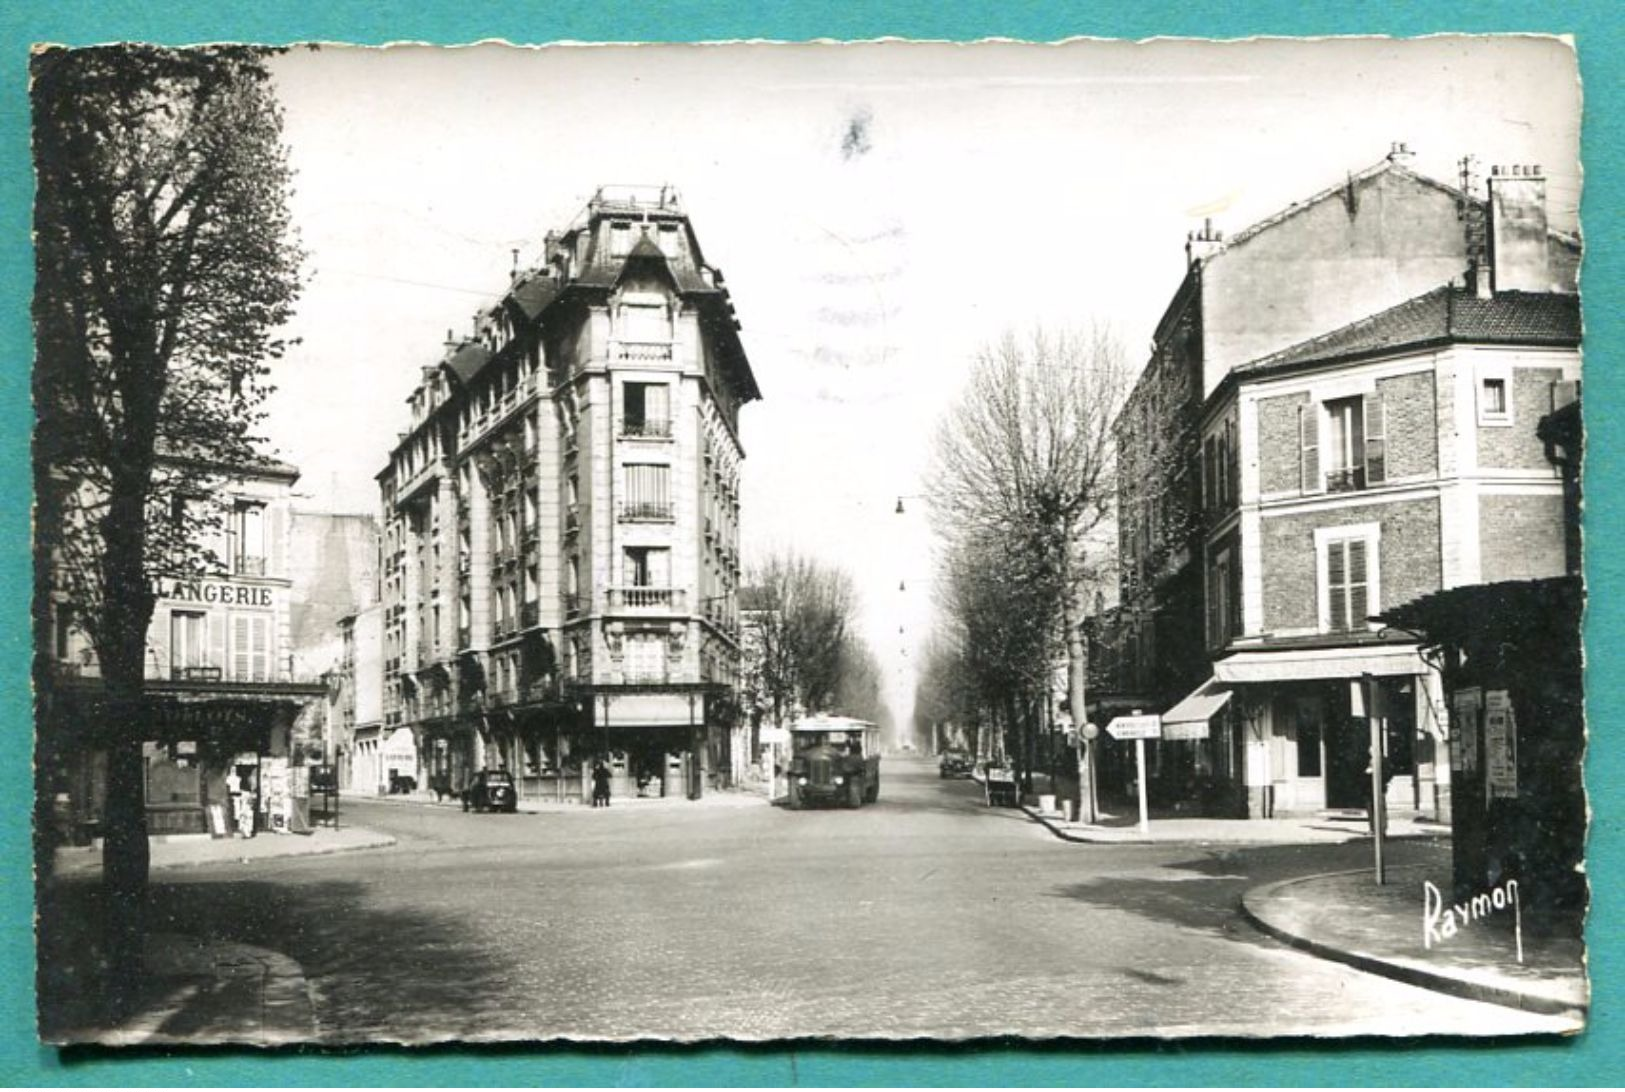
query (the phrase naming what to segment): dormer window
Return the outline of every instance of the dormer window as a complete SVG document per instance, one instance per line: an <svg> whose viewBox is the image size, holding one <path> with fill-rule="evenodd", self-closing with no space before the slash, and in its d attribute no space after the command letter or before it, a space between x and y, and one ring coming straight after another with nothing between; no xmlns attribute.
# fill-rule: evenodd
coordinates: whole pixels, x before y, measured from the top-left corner
<svg viewBox="0 0 1625 1092"><path fill-rule="evenodd" d="M632 225L628 222L616 221L611 223L610 234L610 258L625 258L629 254L633 244Z"/></svg>
<svg viewBox="0 0 1625 1092"><path fill-rule="evenodd" d="M658 245L661 252L669 259L674 259L679 257L681 253L681 244L678 225L674 224L660 224L658 234Z"/></svg>

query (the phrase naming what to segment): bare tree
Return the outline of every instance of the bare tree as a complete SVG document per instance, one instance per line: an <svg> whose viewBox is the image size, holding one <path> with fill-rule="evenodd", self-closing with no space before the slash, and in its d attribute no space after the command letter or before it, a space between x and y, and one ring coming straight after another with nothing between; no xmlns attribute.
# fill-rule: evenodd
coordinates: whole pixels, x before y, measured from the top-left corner
<svg viewBox="0 0 1625 1092"><path fill-rule="evenodd" d="M747 667L747 685L757 703L780 725L798 709L809 712L827 709L838 699L853 645L851 627L858 603L853 584L846 572L791 553L778 553L753 568L746 581L757 599L747 615L756 662Z"/></svg>
<svg viewBox="0 0 1625 1092"><path fill-rule="evenodd" d="M268 365L285 347L274 332L291 316L301 256L292 239L286 200L291 179L264 51L240 46L183 50L126 45L78 50L42 49L32 61L36 203L36 620L48 607L53 586L63 593L98 656L105 711L90 742L107 749L105 880L110 895L114 1001L136 989L148 856L142 777L142 741L149 736L143 661L157 578L208 563L210 550L201 545L217 516L194 502L222 475L251 462ZM48 681L49 665L37 655L37 669Z"/></svg>
<svg viewBox="0 0 1625 1092"><path fill-rule="evenodd" d="M1035 598L1052 606L1066 653L1069 703L1081 721L1086 699L1086 654L1081 627L1087 597L1110 567L1109 528L1116 491L1116 453L1112 424L1131 380L1121 346L1104 325L1057 333L1036 330L1024 339L1010 333L977 354L967 388L942 422L936 442L936 464L929 485L935 530L969 566L978 558L999 568L987 578L1006 583L1012 611Z"/></svg>

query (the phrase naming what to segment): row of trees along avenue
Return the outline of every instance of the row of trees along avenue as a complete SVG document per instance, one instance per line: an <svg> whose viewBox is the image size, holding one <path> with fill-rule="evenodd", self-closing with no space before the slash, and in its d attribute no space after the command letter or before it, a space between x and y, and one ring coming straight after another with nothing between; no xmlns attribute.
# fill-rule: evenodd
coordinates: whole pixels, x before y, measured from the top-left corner
<svg viewBox="0 0 1625 1092"><path fill-rule="evenodd" d="M746 579L750 600L743 611L747 651L744 668L743 701L756 725L784 726L801 713L836 712L884 725L886 714L882 699L882 671L872 650L854 630L859 600L848 572L791 552L778 552L753 565Z"/></svg>
<svg viewBox="0 0 1625 1092"><path fill-rule="evenodd" d="M1065 662L1067 703L1078 723L1084 722L1087 656L1082 627L1085 604L1110 583L1115 557L1113 505L1117 488L1113 423L1130 380L1121 346L1104 325L1084 329L1008 334L977 352L965 390L940 423L928 485L933 529L946 548L938 587L939 627L926 651L916 711L918 717L998 733L1024 787L1030 791L1055 665ZM1088 776L1079 778L1087 809L1094 811ZM1082 761L1094 758L1091 742Z"/></svg>
<svg viewBox="0 0 1625 1092"><path fill-rule="evenodd" d="M148 864L142 753L152 714L145 698L143 661L157 578L192 574L219 562L198 548L213 517L186 499L209 496L212 479L252 461L269 366L286 347L276 334L292 314L302 257L291 231L287 201L291 179L281 121L262 50L240 47L175 50L122 44L106 48L37 51L31 65L37 188L35 332L36 633L49 632L52 588L67 592L74 627L86 634L96 653L104 691L95 723L77 725L71 746L105 751L104 878L108 916L109 997L115 1008L129 1002L138 987ZM42 799L62 742L41 735L38 767ZM36 682L49 682L48 644L36 653ZM44 842L50 823L36 822L36 838Z"/></svg>

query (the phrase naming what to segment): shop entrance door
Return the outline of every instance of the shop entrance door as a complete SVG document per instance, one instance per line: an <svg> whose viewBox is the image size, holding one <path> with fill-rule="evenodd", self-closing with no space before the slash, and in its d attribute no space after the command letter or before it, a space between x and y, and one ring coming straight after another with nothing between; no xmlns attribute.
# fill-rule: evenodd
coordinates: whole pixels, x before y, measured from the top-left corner
<svg viewBox="0 0 1625 1092"><path fill-rule="evenodd" d="M1369 787L1369 726L1365 717L1352 717L1347 683L1334 684L1338 694L1328 693L1327 707L1326 768L1327 808L1362 809L1368 807Z"/></svg>

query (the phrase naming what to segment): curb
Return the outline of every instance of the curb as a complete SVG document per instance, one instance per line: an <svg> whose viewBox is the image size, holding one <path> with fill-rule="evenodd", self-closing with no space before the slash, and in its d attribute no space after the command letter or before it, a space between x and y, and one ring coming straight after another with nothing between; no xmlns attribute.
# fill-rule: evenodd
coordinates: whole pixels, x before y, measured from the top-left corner
<svg viewBox="0 0 1625 1092"><path fill-rule="evenodd" d="M1162 839L1139 837L1088 837L1065 830L1049 817L1026 804L1019 804L1020 810L1059 839L1076 844L1105 845L1171 846L1182 845L1219 845L1252 848L1285 845L1345 845L1368 838L1368 834L1352 834L1338 843L1325 840L1292 841L1272 840L1242 841L1201 837L1178 839ZM1388 833L1386 841L1424 840L1439 837L1439 833L1428 831L1419 831L1402 834Z"/></svg>
<svg viewBox="0 0 1625 1092"><path fill-rule="evenodd" d="M397 844L397 839L393 836L378 834L370 841L348 845L324 847L300 852L249 857L230 856L218 860L184 861L151 866L150 871L179 871L233 864L252 864L264 862L296 860L387 848Z"/></svg>
<svg viewBox="0 0 1625 1092"><path fill-rule="evenodd" d="M1294 948L1323 959L1344 964L1365 972L1445 994L1544 1015L1569 1016L1586 1013L1589 1007L1504 987L1472 981L1406 964L1396 963L1365 952L1340 948L1291 931L1266 920L1263 912L1253 905L1292 885L1333 877L1370 873L1372 869L1355 869L1292 878L1255 887L1243 893L1239 903L1243 915L1259 931Z"/></svg>
<svg viewBox="0 0 1625 1092"><path fill-rule="evenodd" d="M148 873L184 871L212 868L227 865L296 860L393 847L398 842L395 837L383 834L374 834L372 840L353 844L324 847L305 851L244 857L233 855L213 859L149 864ZM64 880L100 875L100 863L54 872L53 878Z"/></svg>

